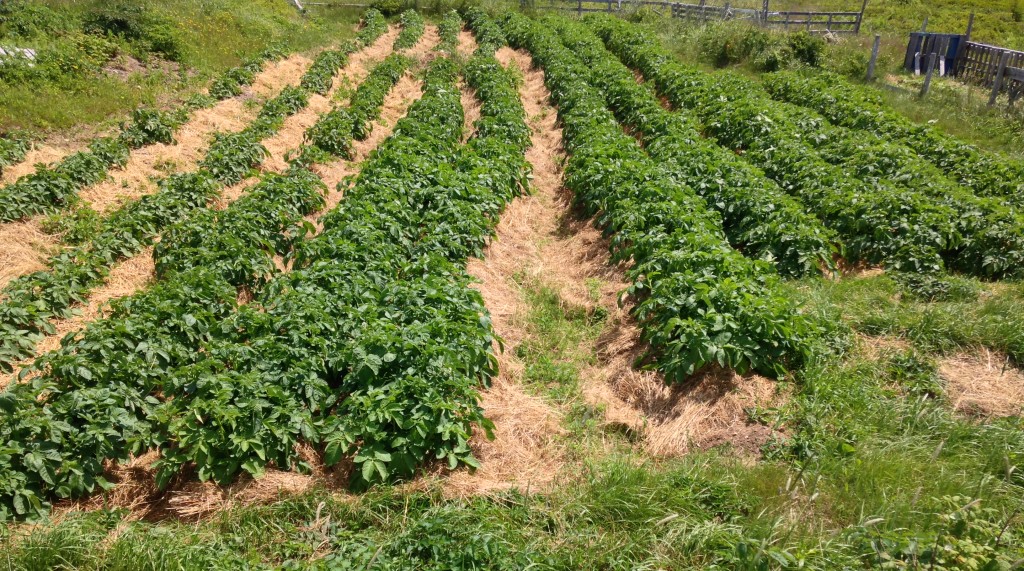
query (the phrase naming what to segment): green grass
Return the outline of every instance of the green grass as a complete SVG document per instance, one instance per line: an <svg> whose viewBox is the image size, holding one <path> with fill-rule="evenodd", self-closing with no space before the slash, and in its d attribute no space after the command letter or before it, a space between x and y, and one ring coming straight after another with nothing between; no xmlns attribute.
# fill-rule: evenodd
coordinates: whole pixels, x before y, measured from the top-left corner
<svg viewBox="0 0 1024 571"><path fill-rule="evenodd" d="M1018 282L985 283L965 278L955 278L964 292L977 292L977 298L966 293L963 298L937 302L923 302L905 297L899 285L887 274L864 278L844 279L839 281L811 280L799 283L799 289L814 311L835 312L832 318L840 318L862 333L874 336L886 335L904 338L924 351L949 353L986 347L1006 353L1019 363L1024 362L1024 325L1019 318L1024 310L1024 286Z"/></svg>
<svg viewBox="0 0 1024 571"><path fill-rule="evenodd" d="M141 2L109 2L102 0L45 0L34 4L13 4L8 12L0 13L0 44L39 49L41 64L23 76L0 77L0 88L8 95L0 99L0 131L24 129L37 133L91 126L106 128L123 119L130 110L141 104L171 107L205 86L215 75L274 44L292 53L341 42L353 36L359 10L331 10L327 17L303 16L288 2L273 0L148 0ZM117 78L102 71L109 57L134 57L148 66L146 71ZM127 18L136 27L119 35L105 36L94 30L96 15ZM158 62L161 58L174 58L177 69Z"/></svg>
<svg viewBox="0 0 1024 571"><path fill-rule="evenodd" d="M879 92L891 107L918 123L932 122L945 132L985 149L1003 152L1024 160L1024 110L1008 108L1004 97L996 107L987 107L989 91L943 78L934 79L929 98L923 101L916 97L923 79L902 71L909 32L920 30L922 14L930 13L929 30L962 34L970 8L978 11L973 36L975 40L1018 49L1024 46L1024 23L1012 21L1011 2L985 2L981 7L971 8L963 0L945 0L933 3L907 2L869 2L861 35L842 36L824 47L820 67L846 75L855 81L864 81L875 32L883 36L875 78L901 88L894 90L879 88ZM709 67L727 65L755 76L782 60L783 66L801 64L787 61L784 44L786 36L782 32L767 33L744 22L714 22L705 26L646 13L644 20L657 29L663 41L686 62ZM860 3L841 0L799 1L771 2L772 10L807 9L860 10ZM733 6L760 7L762 2L732 2ZM754 46L753 53L743 53L745 46ZM723 59L723 52L728 52L733 57Z"/></svg>

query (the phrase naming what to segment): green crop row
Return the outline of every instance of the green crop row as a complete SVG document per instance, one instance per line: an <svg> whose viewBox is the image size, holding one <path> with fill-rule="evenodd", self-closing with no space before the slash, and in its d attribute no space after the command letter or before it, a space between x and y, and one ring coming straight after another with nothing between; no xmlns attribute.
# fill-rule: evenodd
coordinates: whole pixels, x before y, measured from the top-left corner
<svg viewBox="0 0 1024 571"><path fill-rule="evenodd" d="M905 189L945 207L956 213L954 220L958 235L956 243L942 254L948 267L969 274L995 278L1024 276L1024 214L1001 198L994 196L977 196L969 189L954 182L935 166L922 160L916 151L903 145L891 143L866 132L825 125L816 117L801 122L802 129L824 159L843 168L860 179L875 186L891 185Z"/></svg>
<svg viewBox="0 0 1024 571"><path fill-rule="evenodd" d="M487 53L492 53L507 43L507 41L501 28L497 23L490 18L484 10L478 7L470 7L466 9L465 17L468 24L473 31L477 41L480 51Z"/></svg>
<svg viewBox="0 0 1024 571"><path fill-rule="evenodd" d="M752 370L777 377L806 360L816 328L782 291L779 279L769 264L745 258L728 244L718 213L708 209L700 195L644 153L632 137L623 132L599 90L589 86L590 68L560 42L555 31L515 13L505 20L505 32L513 46L526 48L543 70L563 124L564 143L570 156L566 166L566 186L574 192L574 200L593 216L611 242L613 261L630 261L628 276L633 283L626 292L638 298L633 311L649 344L648 357L670 383L681 382L702 368L715 364L742 372Z"/></svg>
<svg viewBox="0 0 1024 571"><path fill-rule="evenodd" d="M4 287L5 298L0 304L0 370L10 371L18 360L31 356L35 344L41 335L53 333L52 318L69 316L72 306L84 302L89 292L103 281L114 263L131 256L153 242L164 227L207 205L223 185L237 184L265 158L266 150L260 142L279 129L286 117L306 106L307 94L303 88L286 87L277 97L267 102L253 122L238 133L216 135L197 172L188 174L173 175L158 183L158 192L127 204L103 220L97 233L89 242L62 253L49 260L47 269L17 278ZM346 52L342 52L338 68L347 60ZM310 70L304 78L311 74L320 74L321 70ZM358 46L351 45L344 48L353 52Z"/></svg>
<svg viewBox="0 0 1024 571"><path fill-rule="evenodd" d="M592 73L592 83L605 94L607 103L622 122L640 136L649 155L684 183L701 195L708 207L718 210L729 243L748 257L772 262L783 276L820 275L822 269L831 267L836 236L816 218L805 212L802 203L787 194L755 167L711 141L702 138L696 122L684 114L667 112L646 86L638 85L632 72L607 51L599 38L582 25L573 25L566 19L548 20L561 34L563 42L585 60Z"/></svg>
<svg viewBox="0 0 1024 571"><path fill-rule="evenodd" d="M758 166L784 190L796 196L843 240L843 255L849 260L886 264L890 269L919 272L936 272L945 267L940 253L957 244L956 213L914 193L887 186L873 186L856 179L839 167L828 163L817 154L792 116L780 104L749 90L748 82L733 75L709 73L680 64L641 28L623 22L607 26L604 39L609 48L628 65L637 69L677 108L690 109L701 119L708 133Z"/></svg>
<svg viewBox="0 0 1024 571"><path fill-rule="evenodd" d="M3 174L4 168L22 161L27 154L30 148L30 143L28 139L22 137L11 135L0 137L0 174Z"/></svg>
<svg viewBox="0 0 1024 571"><path fill-rule="evenodd" d="M948 268L986 277L1007 277L1024 272L1024 217L995 197L979 197L957 185L916 158L911 149L882 140L868 132L834 127L820 116L804 108L771 100L756 82L728 74L707 74L668 62L657 66L641 66L674 104L698 110L710 133L731 146L743 149L748 157L767 171L781 184L790 184L811 208L827 208L831 218L818 214L841 233L849 257L855 259L867 253L867 260L889 262L897 269L909 262L910 270ZM859 211L875 216L871 227L861 227L862 236L855 236L857 220L848 214ZM858 242L866 238L883 253L890 248L888 256L876 258ZM941 262L942 266L921 265L921 260ZM616 26L604 17L607 26Z"/></svg>
<svg viewBox="0 0 1024 571"><path fill-rule="evenodd" d="M451 10L445 14L438 26L438 30L440 41L437 49L441 50L453 55L456 54L459 41L459 34L462 29L462 18L457 11Z"/></svg>
<svg viewBox="0 0 1024 571"><path fill-rule="evenodd" d="M878 96L865 87L856 86L834 74L803 75L792 72L781 72L766 75L764 86L774 98L815 109L836 124L851 128L870 131L888 140L905 144L951 177L980 195L1003 197L1019 207L1024 206L1024 165L998 154L984 151L944 134L933 126L917 124L885 107Z"/></svg>
<svg viewBox="0 0 1024 571"><path fill-rule="evenodd" d="M134 110L130 123L122 124L119 135L98 138L89 145L89 149L68 156L53 167L39 166L34 173L23 176L17 181L0 189L0 222L12 221L57 210L74 201L79 190L103 179L110 168L125 165L131 150L155 143L172 143L174 130L186 121L194 110L212 105L214 99L222 99L240 94L242 85L250 83L267 59L279 58L282 54L272 49L241 66L227 71L211 85L208 96L191 97L180 109L170 112L147 109Z"/></svg>
<svg viewBox="0 0 1024 571"><path fill-rule="evenodd" d="M166 230L154 253L158 274L163 278L155 287L115 302L111 316L91 323L81 333L64 340L61 349L39 358L33 367L42 374L31 383L16 383L0 396L0 406L13 413L0 425L0 440L8 446L0 457L0 494L2 515L28 515L43 510L47 498L78 496L104 486L102 463L105 458L122 459L127 454L168 443L171 420L166 417L169 406L154 395L184 403L201 387L173 385L180 375L198 374L200 363L220 353L202 353L203 344L236 332L221 325L238 312L238 291L257 293L278 270L273 257L288 256L294 246L301 242L310 226L301 218L322 207L325 188L317 176L305 166L294 164L282 175L268 174L244 197L220 213L206 210Z"/></svg>
<svg viewBox="0 0 1024 571"><path fill-rule="evenodd" d="M425 30L425 22L422 16L414 10L407 10L401 14L400 19L401 30L393 45L395 50L401 50L413 48L422 36Z"/></svg>
<svg viewBox="0 0 1024 571"><path fill-rule="evenodd" d="M372 122L378 118L385 98L410 65L409 57L399 54L391 54L373 70L352 96L348 108L335 108L306 133L306 139L312 146L309 150L318 149L334 155L350 158L353 139L364 140L369 134L372 128Z"/></svg>
<svg viewBox="0 0 1024 571"><path fill-rule="evenodd" d="M4 462L8 515L31 513L43 507L45 498L84 494L104 485L100 475L103 459L123 459L128 452L160 447L159 478L164 485L185 462L194 464L200 478L227 481L240 470L258 475L268 461L282 468L295 465L295 442L325 443L329 464L353 452L363 481L405 475L428 456L452 463L473 462L467 444L470 422L483 422L474 388L486 372L493 375L492 335L477 293L468 286L468 278L444 255L465 256L480 251L497 215L490 204L500 205L519 189L522 146L488 141L460 154L455 150L463 127L453 64L441 59L427 75L425 94L366 167L341 208L325 218L323 234L298 246L294 271L273 280L251 304L238 309L235 289L226 283L238 265L230 252L215 253L236 244L223 242L199 268L189 264L153 290L123 301L110 319L91 325L79 340L40 363L45 372L35 387L50 386L43 395L17 384L22 397L2 403L22 413L7 420L5 439L21 447ZM496 132L529 140L520 106L518 130L496 125ZM238 225L258 233L262 220L223 221L221 232ZM178 247L192 248L206 242L187 229ZM40 467L32 452L46 446L49 454ZM486 201L492 188L501 190L498 200ZM519 162L502 152L519 152ZM460 171L445 165L458 159ZM288 194L279 187L271 195Z"/></svg>
<svg viewBox="0 0 1024 571"><path fill-rule="evenodd" d="M366 47L370 45L387 32L387 22L383 14L374 8L370 8L364 13L362 21L362 27L355 39L362 45Z"/></svg>

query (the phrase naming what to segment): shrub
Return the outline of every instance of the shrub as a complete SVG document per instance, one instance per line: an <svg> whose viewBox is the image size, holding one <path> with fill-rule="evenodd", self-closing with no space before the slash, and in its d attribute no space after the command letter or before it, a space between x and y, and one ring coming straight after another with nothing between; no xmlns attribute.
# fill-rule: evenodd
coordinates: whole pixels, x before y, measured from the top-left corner
<svg viewBox="0 0 1024 571"><path fill-rule="evenodd" d="M163 21L149 12L142 6L123 1L97 8L87 16L83 28L87 33L116 36L138 44L147 51L158 54L172 61L180 61L183 51L170 23Z"/></svg>
<svg viewBox="0 0 1024 571"><path fill-rule="evenodd" d="M825 40L819 36L813 35L805 31L800 31L789 36L788 41L788 45L796 59L801 62L810 66L817 67L822 63L825 49Z"/></svg>
<svg viewBox="0 0 1024 571"><path fill-rule="evenodd" d="M75 28L67 17L48 7L37 2L27 2L22 0L0 2L0 37L26 38L38 35L61 35Z"/></svg>
<svg viewBox="0 0 1024 571"><path fill-rule="evenodd" d="M379 11L386 16L390 17L398 14L405 10L407 3L405 0L375 0L371 3L371 7Z"/></svg>

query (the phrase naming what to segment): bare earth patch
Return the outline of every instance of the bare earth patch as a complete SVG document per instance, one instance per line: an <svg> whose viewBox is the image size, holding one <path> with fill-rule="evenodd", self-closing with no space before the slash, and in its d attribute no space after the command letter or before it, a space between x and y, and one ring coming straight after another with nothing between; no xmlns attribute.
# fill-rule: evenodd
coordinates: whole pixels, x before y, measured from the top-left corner
<svg viewBox="0 0 1024 571"><path fill-rule="evenodd" d="M939 363L940 376L944 379L946 396L954 410L962 414L983 419L998 417L1016 416L1024 413L1024 372L1009 363L1008 358L1004 355L986 350L982 353L957 355L941 359Z"/></svg>

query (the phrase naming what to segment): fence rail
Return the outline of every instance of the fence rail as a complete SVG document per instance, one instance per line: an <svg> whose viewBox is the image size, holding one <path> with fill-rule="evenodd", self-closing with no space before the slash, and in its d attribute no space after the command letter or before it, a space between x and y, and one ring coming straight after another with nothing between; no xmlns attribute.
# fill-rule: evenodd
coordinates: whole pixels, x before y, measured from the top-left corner
<svg viewBox="0 0 1024 571"><path fill-rule="evenodd" d="M930 61L930 54L937 54L938 75L953 75L962 81L982 86L992 90L990 101L993 105L999 93L1006 93L1011 106L1024 95L1024 52L970 41L970 24L966 34L944 34L920 32L911 33L905 57L904 69L916 73L923 73L926 60Z"/></svg>
<svg viewBox="0 0 1024 571"><path fill-rule="evenodd" d="M535 9L575 12L579 14L594 12L607 12L611 13L629 11L643 7L651 9L660 14L682 19L704 22L715 20L745 20L758 25L787 30L803 30L813 33L854 34L859 33L867 1L865 0L860 12L771 11L767 0L760 9L734 7L728 1L720 5L701 0L697 3L675 2L652 0L584 0L566 1L550 0L545 3L533 4Z"/></svg>

